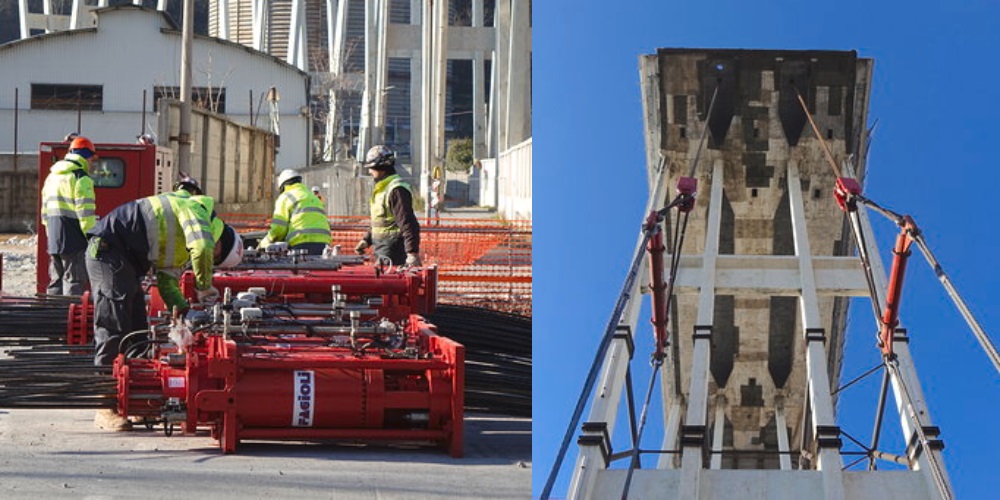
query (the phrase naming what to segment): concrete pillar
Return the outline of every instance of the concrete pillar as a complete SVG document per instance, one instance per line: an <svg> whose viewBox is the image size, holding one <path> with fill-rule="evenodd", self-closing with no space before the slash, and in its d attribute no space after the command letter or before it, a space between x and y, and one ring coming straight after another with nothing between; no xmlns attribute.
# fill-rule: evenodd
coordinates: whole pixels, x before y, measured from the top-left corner
<svg viewBox="0 0 1000 500"><path fill-rule="evenodd" d="M483 158L487 154L485 140L485 120L486 116L485 95L485 84L486 80L485 67L485 51L475 51L473 57L472 64L473 86L472 94L473 132L473 158ZM472 27L483 27L484 23L483 0L472 0Z"/></svg>

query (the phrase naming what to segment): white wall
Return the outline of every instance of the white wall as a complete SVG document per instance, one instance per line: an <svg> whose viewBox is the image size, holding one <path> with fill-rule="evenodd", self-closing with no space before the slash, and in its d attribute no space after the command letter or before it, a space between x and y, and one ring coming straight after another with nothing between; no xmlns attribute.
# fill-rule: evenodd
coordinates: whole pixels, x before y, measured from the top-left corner
<svg viewBox="0 0 1000 500"><path fill-rule="evenodd" d="M140 132L142 121L142 91L146 90L147 129L155 132L157 120L152 112L153 86L180 86L181 32L162 12L128 5L97 10L98 27L58 32L0 45L0 152L14 152L14 111L15 89L19 89L17 151L36 152L39 142L57 140L77 129L77 113L73 111L30 110L31 83L103 85L103 111L82 111L80 132L97 142L133 142ZM281 145L276 161L276 169L306 166L310 161L310 120L299 111L308 104L308 74L273 57L231 42L198 35L192 46L192 85L197 87L222 86L226 89L226 116L235 121L249 125L251 91L257 127L268 129L268 107L260 98L273 85L279 90Z"/></svg>

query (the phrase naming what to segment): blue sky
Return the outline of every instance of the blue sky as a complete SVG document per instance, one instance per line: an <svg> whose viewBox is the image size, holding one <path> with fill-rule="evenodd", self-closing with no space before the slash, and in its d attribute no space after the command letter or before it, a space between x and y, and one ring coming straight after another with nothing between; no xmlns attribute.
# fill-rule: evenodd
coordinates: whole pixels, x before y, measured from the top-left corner
<svg viewBox="0 0 1000 500"><path fill-rule="evenodd" d="M638 68L638 57L664 47L852 50L875 61L869 125L878 120L869 159L864 195L891 209L914 217L940 262L995 343L1000 339L1000 314L996 290L1000 275L995 199L1000 185L998 71L1000 56L1000 4L991 1L887 2L756 2L734 1L668 2L547 0L533 4L534 253L533 495L540 493L624 279L642 220L647 191ZM911 348L935 425L941 426L947 467L957 498L990 498L1000 487L995 461L1000 454L1000 429L993 424L1000 412L1000 378L918 251L909 262L901 316L911 335ZM870 306L855 300L847 333L844 376L852 378L877 363ZM842 401L840 425L865 441L870 435L877 395L877 378L851 389ZM896 230L889 222L874 218L885 262ZM647 326L637 332L640 353L633 365L641 374L652 338ZM563 496L577 446L572 445L554 494ZM652 429L642 446L653 449L659 444ZM648 375L635 377L639 400ZM886 433L898 430L898 420L887 417ZM897 443L886 451L902 451Z"/></svg>

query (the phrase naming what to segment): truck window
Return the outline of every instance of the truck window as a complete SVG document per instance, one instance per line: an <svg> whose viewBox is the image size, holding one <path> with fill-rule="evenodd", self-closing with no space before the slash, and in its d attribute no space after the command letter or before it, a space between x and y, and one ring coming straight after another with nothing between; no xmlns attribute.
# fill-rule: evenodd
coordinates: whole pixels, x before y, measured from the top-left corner
<svg viewBox="0 0 1000 500"><path fill-rule="evenodd" d="M94 187L113 188L117 188L123 186L125 179L125 164L123 160L119 158L111 158L99 157L97 161L92 163L90 175L94 183Z"/></svg>

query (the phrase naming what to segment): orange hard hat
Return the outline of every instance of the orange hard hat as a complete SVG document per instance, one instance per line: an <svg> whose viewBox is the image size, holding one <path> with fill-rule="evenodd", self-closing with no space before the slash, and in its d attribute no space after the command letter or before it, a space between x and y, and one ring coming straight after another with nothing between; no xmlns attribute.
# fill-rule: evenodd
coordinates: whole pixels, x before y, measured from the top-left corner
<svg viewBox="0 0 1000 500"><path fill-rule="evenodd" d="M71 151L79 149L86 149L96 153L96 149L91 141L85 137L77 136L71 143L69 149Z"/></svg>

